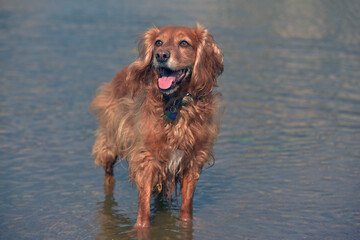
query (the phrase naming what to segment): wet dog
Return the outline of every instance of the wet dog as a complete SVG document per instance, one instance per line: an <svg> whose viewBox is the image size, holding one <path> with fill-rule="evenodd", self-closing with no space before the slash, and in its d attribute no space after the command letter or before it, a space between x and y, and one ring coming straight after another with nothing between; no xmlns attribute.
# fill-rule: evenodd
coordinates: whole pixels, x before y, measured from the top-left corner
<svg viewBox="0 0 360 240"><path fill-rule="evenodd" d="M99 88L96 96L91 104L91 108L96 112L99 124L92 152L96 164L102 166L105 170L105 182L110 183L114 181L113 168L117 159L121 160L126 159L129 163L129 173L138 190L138 211L136 227L150 227L150 203L152 191L162 192L170 198L179 181L181 188L181 197L180 220L185 221L191 221L192 217L194 191L202 169L213 157L213 144L219 132L218 109L218 100L221 95L213 90L217 85L217 78L223 71L223 56L209 31L198 24L195 28L191 28L179 26L155 27L144 33L139 43L139 58L116 74L112 81L104 84Z"/></svg>

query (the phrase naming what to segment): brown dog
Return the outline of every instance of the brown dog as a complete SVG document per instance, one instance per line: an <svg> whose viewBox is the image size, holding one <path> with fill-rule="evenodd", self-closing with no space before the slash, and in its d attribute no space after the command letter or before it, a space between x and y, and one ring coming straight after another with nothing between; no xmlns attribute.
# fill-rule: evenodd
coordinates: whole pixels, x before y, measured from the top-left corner
<svg viewBox="0 0 360 240"><path fill-rule="evenodd" d="M138 211L136 227L150 227L150 207L151 193L155 190L164 192L170 198L179 180L181 187L181 197L180 220L185 221L192 221L193 194L203 166L213 157L212 151L213 143L219 132L217 99L221 95L213 92L213 88L217 86L216 79L223 71L223 55L207 30L198 24L195 28L169 26L161 28L154 27L145 33L139 43L139 58L134 62L120 71L110 83L106 83L99 88L96 96L91 105L91 109L96 109L99 123L96 140L92 152L95 158L95 163L105 168L105 182L109 183L114 181L113 168L117 158L128 160L130 177L136 184L138 191Z"/></svg>

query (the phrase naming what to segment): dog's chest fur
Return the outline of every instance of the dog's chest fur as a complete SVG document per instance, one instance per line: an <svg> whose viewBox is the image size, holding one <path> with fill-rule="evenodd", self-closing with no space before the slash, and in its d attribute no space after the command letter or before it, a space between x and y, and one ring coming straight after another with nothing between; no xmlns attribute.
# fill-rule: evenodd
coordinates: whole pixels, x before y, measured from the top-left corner
<svg viewBox="0 0 360 240"><path fill-rule="evenodd" d="M178 113L176 120L172 122L167 121L165 124L164 131L167 146L171 146L170 152L170 156L167 165L170 172L174 173L179 166L182 160L187 157L194 147L194 144L196 144L196 138L195 134L190 126L192 120L188 113L188 109L192 107L185 106Z"/></svg>
<svg viewBox="0 0 360 240"><path fill-rule="evenodd" d="M182 158L183 160L184 152L181 150L171 150L170 153L170 157L168 161L167 168L170 173L174 175L177 173L177 169L179 168Z"/></svg>

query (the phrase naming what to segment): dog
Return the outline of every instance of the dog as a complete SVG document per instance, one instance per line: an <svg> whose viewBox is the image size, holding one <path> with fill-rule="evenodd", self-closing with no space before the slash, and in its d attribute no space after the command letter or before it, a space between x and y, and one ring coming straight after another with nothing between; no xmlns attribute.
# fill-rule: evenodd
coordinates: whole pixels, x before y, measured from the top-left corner
<svg viewBox="0 0 360 240"><path fill-rule="evenodd" d="M180 220L185 222L192 221L193 211L193 197L198 179L204 165L214 160L213 151L213 144L219 133L219 100L222 95L214 90L217 86L217 79L223 72L223 55L209 31L197 23L195 29L182 26L154 27L143 34L138 44L139 56L135 61L118 72L110 82L104 84L98 89L95 97L90 106L91 110L97 114L99 126L96 132L96 138L92 151L95 160L95 164L103 167L105 171L104 182L108 184L114 182L114 164L119 160L127 160L129 164L129 171L130 179L136 184L138 193L138 212L135 228L149 227L151 214L150 209L151 194L155 191L163 194L170 199L173 192L179 182L181 187L181 197Z"/></svg>

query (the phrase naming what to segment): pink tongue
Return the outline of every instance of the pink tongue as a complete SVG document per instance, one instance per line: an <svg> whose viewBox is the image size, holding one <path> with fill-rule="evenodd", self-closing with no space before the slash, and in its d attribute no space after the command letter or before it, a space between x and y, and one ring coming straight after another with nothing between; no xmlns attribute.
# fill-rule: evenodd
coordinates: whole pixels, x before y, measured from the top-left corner
<svg viewBox="0 0 360 240"><path fill-rule="evenodd" d="M158 83L160 88L164 90L169 89L172 85L173 81L174 82L176 78L177 77L169 75L171 76L164 76L158 79Z"/></svg>

